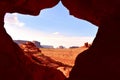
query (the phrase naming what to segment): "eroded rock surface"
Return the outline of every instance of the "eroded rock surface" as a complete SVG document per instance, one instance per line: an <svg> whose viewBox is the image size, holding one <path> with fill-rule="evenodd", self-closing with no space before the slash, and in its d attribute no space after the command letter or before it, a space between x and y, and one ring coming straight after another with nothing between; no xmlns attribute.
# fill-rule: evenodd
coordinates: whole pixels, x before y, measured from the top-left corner
<svg viewBox="0 0 120 80"><path fill-rule="evenodd" d="M47 56L43 54L39 48L35 46L35 43L33 42L28 41L24 43L20 43L19 45L22 50L23 50L25 55L26 55L31 59L37 63L43 66L55 69L61 71L67 78L69 75L69 73L72 67L72 66L65 64L61 62L55 60L50 57Z"/></svg>
<svg viewBox="0 0 120 80"><path fill-rule="evenodd" d="M37 47L36 46L34 43L29 41L30 42L22 43L24 44L19 44L20 48L26 53L30 53L35 54L35 53L38 54L36 53L41 53L41 50Z"/></svg>

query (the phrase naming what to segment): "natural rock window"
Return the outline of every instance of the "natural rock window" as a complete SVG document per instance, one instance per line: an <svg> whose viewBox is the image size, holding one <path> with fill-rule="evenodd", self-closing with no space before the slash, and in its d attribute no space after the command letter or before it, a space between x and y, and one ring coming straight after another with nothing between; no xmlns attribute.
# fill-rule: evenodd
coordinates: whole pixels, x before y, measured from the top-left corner
<svg viewBox="0 0 120 80"><path fill-rule="evenodd" d="M81 19L76 18L69 14L69 11L63 6L61 2L59 2L59 4L52 8L42 10L39 16L34 16L26 15L15 13L11 14L7 13L5 17L5 27L10 36L18 43L25 53L30 54L30 53L34 54L34 55L33 59L47 66L56 68L64 73L67 78L71 69L74 64L75 59L78 54L87 49L88 46L91 45L96 35L97 31L97 26L96 26L91 23ZM67 65L68 66L61 66L57 63L50 62L49 59L45 57L48 56L54 60L58 61ZM37 48L31 43L28 41L38 41L39 45L37 47L39 48ZM48 50L45 48L58 48L56 49L48 49ZM37 49L40 48L40 51ZM69 48L70 49L65 49L65 48ZM84 46L85 44L85 47L81 47ZM41 56L41 57L39 56L40 54ZM42 59L43 57L44 59L44 60Z"/></svg>
<svg viewBox="0 0 120 80"><path fill-rule="evenodd" d="M52 8L42 10L39 16L35 16L23 15L15 13L13 14L6 14L5 19L5 27L7 31L11 36L14 40L29 40L31 41L36 40L41 42L41 44L48 45L53 45L54 47L58 47L62 45L63 46L68 48L72 46L83 46L87 41L90 45L91 44L96 35L97 31L97 26L94 25L84 20L83 20L76 18L69 14L69 11L63 6L61 2L58 2L60 3Z"/></svg>

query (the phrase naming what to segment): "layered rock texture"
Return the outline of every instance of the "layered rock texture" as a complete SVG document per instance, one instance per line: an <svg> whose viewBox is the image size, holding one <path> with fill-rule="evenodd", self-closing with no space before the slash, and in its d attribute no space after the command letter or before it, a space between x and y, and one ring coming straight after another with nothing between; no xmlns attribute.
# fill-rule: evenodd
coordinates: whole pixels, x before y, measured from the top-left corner
<svg viewBox="0 0 120 80"><path fill-rule="evenodd" d="M22 50L23 50L25 55L26 55L31 59L37 63L43 66L55 69L61 71L67 78L69 75L69 73L72 67L73 66L71 66L67 64L65 64L59 61L52 59L52 58L45 55L44 56L44 52L43 54L42 52L37 46L36 47L34 42L33 42L27 41L29 42L21 43L19 45Z"/></svg>
<svg viewBox="0 0 120 80"><path fill-rule="evenodd" d="M19 44L20 48L26 53L30 53L35 54L35 53L38 54L36 53L41 53L41 50L37 47L36 46L34 43L29 41L30 42L22 43L24 44Z"/></svg>
<svg viewBox="0 0 120 80"><path fill-rule="evenodd" d="M98 32L94 41L91 47L90 48L79 55L78 56L75 62L75 64L70 74L70 76L67 80L120 80L120 46L119 48L120 42L119 44L120 38L119 39L120 33L120 27L119 29L120 23L120 11L119 9L120 5L120 1L118 0L61 0L64 6L69 10L70 14L78 18L85 19L98 26L99 28ZM59 1L60 0L0 0L0 80L64 80L65 77L59 71L43 66L40 65L35 62L23 53L21 49L15 44L11 38L6 32L4 28L4 17L5 13L9 12L11 13L16 12L24 14L37 15L39 14L40 10L46 8L50 8L56 5Z"/></svg>

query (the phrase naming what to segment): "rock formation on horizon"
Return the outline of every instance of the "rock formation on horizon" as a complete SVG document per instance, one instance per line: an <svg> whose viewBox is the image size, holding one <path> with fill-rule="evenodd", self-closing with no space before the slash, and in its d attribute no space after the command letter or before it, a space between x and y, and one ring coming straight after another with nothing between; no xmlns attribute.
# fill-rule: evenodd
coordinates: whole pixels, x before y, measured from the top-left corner
<svg viewBox="0 0 120 80"><path fill-rule="evenodd" d="M27 42L31 42L31 41L25 40L15 40L13 41L19 45L20 44L25 44ZM39 41L32 41L33 44L34 43L35 46L39 48L42 48L42 46Z"/></svg>
<svg viewBox="0 0 120 80"><path fill-rule="evenodd" d="M35 43L29 41L24 43L19 44L20 48L26 53L30 53L34 54L37 53L35 54L40 53L41 53L41 51L35 44Z"/></svg>
<svg viewBox="0 0 120 80"><path fill-rule="evenodd" d="M41 48L42 48L42 47L39 41L32 41L35 45L36 47Z"/></svg>
<svg viewBox="0 0 120 80"><path fill-rule="evenodd" d="M32 41L32 43L34 43L38 48L55 48L52 45L41 45L39 41ZM19 45L19 44L24 44L24 43L29 42L28 40L14 40L15 43L17 43ZM30 41L31 42L31 41Z"/></svg>

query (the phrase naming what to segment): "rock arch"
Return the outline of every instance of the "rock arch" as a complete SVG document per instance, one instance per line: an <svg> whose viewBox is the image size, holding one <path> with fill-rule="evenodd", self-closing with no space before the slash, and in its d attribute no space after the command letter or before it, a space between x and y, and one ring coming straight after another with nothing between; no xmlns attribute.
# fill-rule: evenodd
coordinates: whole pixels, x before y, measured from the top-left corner
<svg viewBox="0 0 120 80"><path fill-rule="evenodd" d="M120 38L119 39L120 33L120 27L119 29L120 23L120 13L119 9L120 5L120 1L118 0L61 0L64 6L67 7L70 12L70 14L75 16L75 17L87 20L94 24L98 26L99 28L98 32L92 46L89 49L78 55L77 59L76 57L75 65L72 70L70 74L70 76L67 80L119 80L120 78L120 50L119 44ZM49 79L45 79L43 76L45 75L46 71L50 71L52 70L41 66L41 70L38 66L38 65L31 60L23 54L23 53L19 48L12 40L8 34L6 32L4 28L4 17L5 13L9 12L11 13L16 12L24 14L37 15L39 14L40 10L46 8L50 8L56 5L59 1L60 0L9 0L1 0L0 3L1 7L0 8L0 55L0 66L0 79L3 80L8 80L6 79L13 80L51 80L55 80L57 79L62 80L65 78L60 72L53 70L52 75L48 73L47 76L49 76ZM37 75L35 74L40 74L41 76ZM55 77L50 77L54 75ZM59 75L60 78L57 77ZM42 71L43 73L40 72Z"/></svg>

